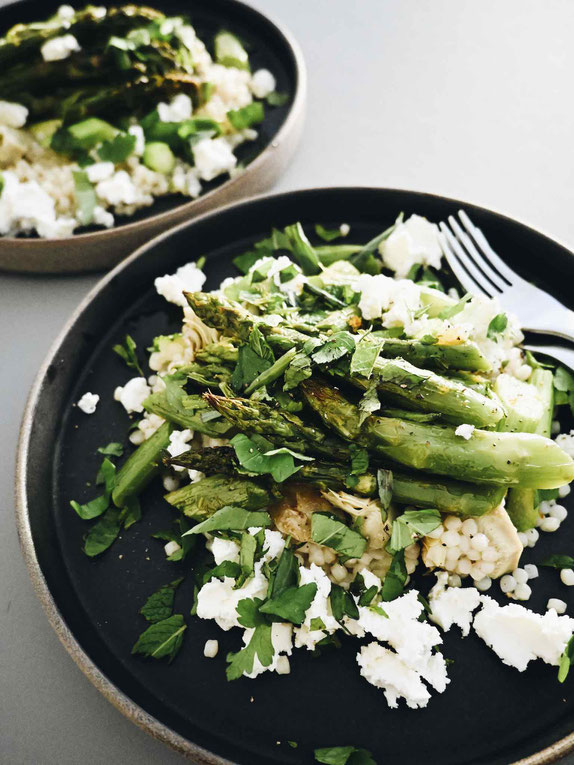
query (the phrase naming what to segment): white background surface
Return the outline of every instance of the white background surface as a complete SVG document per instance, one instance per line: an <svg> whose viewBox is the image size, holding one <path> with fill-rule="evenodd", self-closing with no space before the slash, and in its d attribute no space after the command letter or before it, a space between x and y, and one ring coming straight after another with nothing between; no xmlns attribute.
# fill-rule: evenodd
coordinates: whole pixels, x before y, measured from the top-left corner
<svg viewBox="0 0 574 765"><path fill-rule="evenodd" d="M309 116L299 152L277 190L324 185L373 185L411 188L458 197L506 212L574 246L574 217L572 213L574 112L572 97L574 2L569 0L276 0L257 0L257 6L283 21L300 41L309 68ZM175 763L182 760L137 729L110 706L80 673L58 642L34 596L19 550L13 519L13 468L18 426L28 390L48 347L73 309L97 277L38 278L1 275L0 280L0 427L0 763L54 765L105 763Z"/></svg>

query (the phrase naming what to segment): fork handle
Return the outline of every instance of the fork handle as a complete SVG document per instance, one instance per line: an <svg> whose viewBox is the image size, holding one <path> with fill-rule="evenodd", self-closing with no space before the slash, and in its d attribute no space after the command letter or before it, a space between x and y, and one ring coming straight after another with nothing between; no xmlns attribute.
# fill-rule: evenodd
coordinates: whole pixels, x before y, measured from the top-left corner
<svg viewBox="0 0 574 765"><path fill-rule="evenodd" d="M547 312L535 318L535 326L524 326L523 329L529 332L550 335L574 342L574 312L563 306L555 310Z"/></svg>
<svg viewBox="0 0 574 765"><path fill-rule="evenodd" d="M574 349L569 348L562 346L557 346L543 345L539 346L528 344L524 344L522 347L536 354L547 356L552 359L559 362L572 371L574 371Z"/></svg>

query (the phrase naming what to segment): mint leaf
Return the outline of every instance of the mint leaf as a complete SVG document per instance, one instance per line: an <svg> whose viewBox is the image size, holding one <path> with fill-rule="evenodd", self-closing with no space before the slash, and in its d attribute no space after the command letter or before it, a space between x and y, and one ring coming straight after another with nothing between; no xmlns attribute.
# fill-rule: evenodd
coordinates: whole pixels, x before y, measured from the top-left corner
<svg viewBox="0 0 574 765"><path fill-rule="evenodd" d="M502 334L505 330L508 324L508 319L506 314L502 313L495 316L490 322L487 331L487 337L492 340L496 340L498 335Z"/></svg>
<svg viewBox="0 0 574 765"><path fill-rule="evenodd" d="M271 518L267 512L251 512L239 507L230 506L226 506L215 512L211 517L194 526L182 535L184 537L201 533L217 531L240 531L253 527L266 527L271 525Z"/></svg>
<svg viewBox="0 0 574 765"><path fill-rule="evenodd" d="M121 457L123 454L124 448L122 444L117 442L110 442L107 446L99 447L97 450L99 453L108 456L112 456Z"/></svg>
<svg viewBox="0 0 574 765"><path fill-rule="evenodd" d="M231 441L240 465L248 472L258 474L271 474L274 480L279 483L284 481L300 469L301 465L295 465L295 458L304 461L309 461L313 459L284 447L277 449L268 448L272 445L263 438L254 436L250 438L244 434L237 434Z"/></svg>
<svg viewBox="0 0 574 765"><path fill-rule="evenodd" d="M171 662L180 650L183 640L183 634L187 628L182 614L176 614L167 618L152 624L140 636L132 649L132 654L139 654L156 659L167 658Z"/></svg>
<svg viewBox="0 0 574 765"><path fill-rule="evenodd" d="M340 586L332 583L329 597L332 611L334 617L337 621L342 622L344 616L354 619L359 619L359 613L358 608L350 592Z"/></svg>
<svg viewBox="0 0 574 765"><path fill-rule="evenodd" d="M101 517L99 521L91 527L85 539L84 550L85 554L91 557L96 557L109 548L120 533L122 518L120 510L110 507Z"/></svg>
<svg viewBox="0 0 574 765"><path fill-rule="evenodd" d="M373 381L366 390L361 399L358 406L360 412L359 417L359 425L362 425L367 418L374 412L379 410L381 406L378 396L376 381Z"/></svg>
<svg viewBox="0 0 574 765"><path fill-rule="evenodd" d="M287 245L286 249L290 250L294 258L306 276L319 274L323 270L317 253L310 243L300 222L285 227L284 234L286 238Z"/></svg>
<svg viewBox="0 0 574 765"><path fill-rule="evenodd" d="M353 488L357 485L359 476L367 472L369 464L369 456L367 450L354 444L350 444L351 468L346 480L346 487Z"/></svg>
<svg viewBox="0 0 574 765"><path fill-rule="evenodd" d="M273 662L274 650L271 637L271 624L261 624L256 627L248 645L237 653L230 653L227 657L228 666L226 672L227 679L231 681L239 678L244 674L252 673L255 656L263 666L268 666Z"/></svg>
<svg viewBox="0 0 574 765"><path fill-rule="evenodd" d="M236 586L238 587L242 586L253 573L254 569L255 557L257 546L257 539L248 532L244 532L241 536L240 561L240 567L241 573Z"/></svg>
<svg viewBox="0 0 574 765"><path fill-rule="evenodd" d="M137 346L131 335L126 335L125 339L123 344L117 344L113 346L112 350L120 356L125 362L128 367L134 369L143 377L143 372L136 355L136 350Z"/></svg>
<svg viewBox="0 0 574 765"><path fill-rule="evenodd" d="M322 345L312 353L311 357L315 363L320 365L332 362L341 358L351 352L355 349L355 339L348 331L342 331L334 334L331 339Z"/></svg>
<svg viewBox="0 0 574 765"><path fill-rule="evenodd" d="M85 504L81 504L71 499L70 504L82 520L89 520L97 518L105 512L109 505L109 495L103 495Z"/></svg>
<svg viewBox="0 0 574 765"><path fill-rule="evenodd" d="M296 625L301 625L317 591L317 586L314 582L298 587L292 587L285 590L279 595L266 601L259 609L261 613L270 614L277 616Z"/></svg>
<svg viewBox="0 0 574 765"><path fill-rule="evenodd" d="M377 472L377 479L379 498L383 511L385 511L385 515L390 505L392 497L393 475L390 470L378 469Z"/></svg>
<svg viewBox="0 0 574 765"><path fill-rule="evenodd" d="M328 229L320 224L315 224L315 230L316 234L322 239L327 242L330 242L342 236L340 228Z"/></svg>
<svg viewBox="0 0 574 765"><path fill-rule="evenodd" d="M203 576L202 584L204 585L213 578L221 579L228 578L237 579L241 574L241 568L240 564L230 560L226 560L206 572Z"/></svg>
<svg viewBox="0 0 574 765"><path fill-rule="evenodd" d="M296 557L290 548L285 547L278 561L277 567L270 581L269 595L273 598L277 598L285 591L297 584L299 565Z"/></svg>
<svg viewBox="0 0 574 765"><path fill-rule="evenodd" d="M102 144L98 150L98 156L100 160L113 162L115 165L123 162L133 153L136 142L136 136L124 133L118 133L112 140L106 141Z"/></svg>
<svg viewBox="0 0 574 765"><path fill-rule="evenodd" d="M360 375L368 379L371 377L374 366L381 352L384 342L383 338L372 339L369 335L365 335L357 344L350 363L350 373L353 375Z"/></svg>
<svg viewBox="0 0 574 765"><path fill-rule="evenodd" d="M572 636L569 641L561 657L559 666L558 677L559 682L563 683L565 681L570 669L570 667L574 661L574 636Z"/></svg>
<svg viewBox="0 0 574 765"><path fill-rule="evenodd" d="M231 385L235 391L240 391L252 382L263 372L272 366L275 361L275 358L272 350L265 339L259 328L255 325L250 334L248 344L242 345L239 349L237 363L231 378Z"/></svg>
<svg viewBox="0 0 574 765"><path fill-rule="evenodd" d="M283 390L287 391L296 387L304 380L312 376L311 360L305 352L298 352L290 363L284 375L284 383Z"/></svg>
<svg viewBox="0 0 574 765"><path fill-rule="evenodd" d="M96 485L104 484L106 493L109 496L115 487L116 467L107 457L105 457L96 476Z"/></svg>
<svg viewBox="0 0 574 765"><path fill-rule="evenodd" d="M407 547L420 537L425 536L438 527L441 523L441 516L439 511L434 509L424 509L406 511L394 520L392 526L392 534L391 539L386 548L390 553L395 553Z"/></svg>
<svg viewBox="0 0 574 765"><path fill-rule="evenodd" d="M340 521L334 519L329 516L322 513L313 513L311 523L311 537L314 542L327 546L336 551L341 557L344 560L352 558L360 558L366 549L367 543L366 539Z"/></svg>
<svg viewBox="0 0 574 765"><path fill-rule="evenodd" d="M404 550L398 550L394 555L389 569L383 583L383 587L381 593L381 597L383 601L392 601L403 593L407 577L407 573L404 558Z"/></svg>
<svg viewBox="0 0 574 765"><path fill-rule="evenodd" d="M467 302L471 301L472 295L468 292L462 299L455 304L455 305L445 309L438 314L438 319L449 319L461 312L465 307Z"/></svg>
<svg viewBox="0 0 574 765"><path fill-rule="evenodd" d="M574 568L574 557L566 555L556 554L550 556L543 561L539 564L540 566L551 567L558 569L570 568Z"/></svg>
<svg viewBox="0 0 574 765"><path fill-rule="evenodd" d="M172 613L176 589L183 580L183 578L179 578L158 590L149 597L140 612L148 622L153 623L161 621L170 617Z"/></svg>
<svg viewBox="0 0 574 765"><path fill-rule="evenodd" d="M353 746L340 746L338 747L329 747L314 750L315 761L328 765L377 765L368 750L363 749L359 749Z"/></svg>
<svg viewBox="0 0 574 765"><path fill-rule="evenodd" d="M259 101L254 101L246 106L235 110L227 111L227 118L236 130L242 130L250 127L255 124L259 124L263 121L265 114L263 104Z"/></svg>

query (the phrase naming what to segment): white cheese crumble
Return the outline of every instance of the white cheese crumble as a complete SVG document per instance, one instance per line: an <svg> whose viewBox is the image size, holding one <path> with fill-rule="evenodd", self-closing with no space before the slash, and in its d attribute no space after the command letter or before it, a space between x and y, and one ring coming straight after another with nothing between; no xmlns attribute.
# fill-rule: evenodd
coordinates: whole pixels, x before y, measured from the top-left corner
<svg viewBox="0 0 574 765"><path fill-rule="evenodd" d="M430 693L417 672L406 665L399 656L376 642L372 643L362 647L357 657L361 675L373 685L382 689L388 704L392 708L398 708L398 698L404 698L408 707L413 709L425 707L430 699Z"/></svg>
<svg viewBox="0 0 574 765"><path fill-rule="evenodd" d="M463 636L468 636L473 618L473 611L479 607L481 595L476 588L445 587L449 575L445 572L440 572L437 576L437 582L430 592L429 597L429 603L431 607L430 619L447 632L454 625L460 627Z"/></svg>
<svg viewBox="0 0 574 765"><path fill-rule="evenodd" d="M169 104L165 103L158 103L157 110L161 122L181 122L190 119L192 114L192 102L189 96L181 92L173 98Z"/></svg>
<svg viewBox="0 0 574 765"><path fill-rule="evenodd" d="M339 623L332 615L328 598L331 588L331 581L322 569L314 563L308 568L301 566L299 570L300 576L300 586L314 582L318 586L315 596L307 612L302 626L295 629L295 647L305 647L309 650L314 650L315 645L329 633L336 631L339 627ZM323 625L324 629L311 629L311 622L319 618Z"/></svg>
<svg viewBox="0 0 574 765"><path fill-rule="evenodd" d="M135 136L136 140L134 148L134 154L137 156L142 156L144 152L145 148L145 135L143 129L140 125L134 124L136 125L131 125L128 129L128 134Z"/></svg>
<svg viewBox="0 0 574 765"><path fill-rule="evenodd" d="M114 163L110 161L104 161L100 162L96 162L91 165L89 165L85 168L88 178L91 183L98 183L112 177L114 173Z"/></svg>
<svg viewBox="0 0 574 765"><path fill-rule="evenodd" d="M566 616L560 616L553 610L548 611L543 616L517 604L511 604L501 607L490 597L482 596L483 607L474 618L474 630L495 652L504 663L523 672L530 661L540 658L550 665L558 665L562 654L574 630L574 620Z"/></svg>
<svg viewBox="0 0 574 765"><path fill-rule="evenodd" d="M468 424L460 424L455 430L455 435L464 438L465 440L469 440L474 432L475 426Z"/></svg>
<svg viewBox="0 0 574 765"><path fill-rule="evenodd" d="M271 641L273 646L274 652L273 658L271 664L267 666L263 666L259 660L258 656L255 656L252 671L249 673L243 673L244 676L252 679L266 671L274 671L280 674L287 674L290 670L288 660L285 666L285 661L286 657L292 654L293 644L293 625L289 623L273 623L271 630ZM244 645L248 645L255 629L248 629L244 631L243 640Z"/></svg>
<svg viewBox="0 0 574 765"><path fill-rule="evenodd" d="M128 414L135 413L142 413L144 409L142 404L151 393L151 389L144 377L134 377L123 386L116 387L114 394L114 399L122 404Z"/></svg>
<svg viewBox="0 0 574 765"><path fill-rule="evenodd" d="M558 435L555 440L558 445L569 455L574 458L574 430L571 430L569 434L563 433Z"/></svg>
<svg viewBox="0 0 574 765"><path fill-rule="evenodd" d="M212 139L207 137L194 145L192 149L195 163L199 176L202 180L209 181L214 179L219 175L226 172L230 172L236 167L237 159L228 143L223 137Z"/></svg>
<svg viewBox="0 0 574 765"><path fill-rule="evenodd" d="M437 225L418 215L412 215L406 222L398 224L389 237L381 243L379 250L387 267L394 271L398 278L406 277L412 266L417 264L428 265L440 270L442 253L439 241L439 230Z"/></svg>
<svg viewBox="0 0 574 765"><path fill-rule="evenodd" d="M169 440L169 444L166 449L169 454L173 457L176 457L186 452L191 448L189 444L194 434L190 429L186 429L182 430L174 430L170 435ZM184 470L181 466L179 469Z"/></svg>
<svg viewBox="0 0 574 765"><path fill-rule="evenodd" d="M20 128L24 126L27 120L28 114L28 110L25 106L18 103L4 101L0 101L0 124L13 128Z"/></svg>
<svg viewBox="0 0 574 765"><path fill-rule="evenodd" d="M114 207L121 204L129 205L134 204L137 196L136 187L130 175L124 170L119 170L110 176L96 184L96 193L98 197Z"/></svg>
<svg viewBox="0 0 574 765"><path fill-rule="evenodd" d="M79 44L75 37L71 34L67 34L62 36L56 37L49 40L44 43L41 48L41 53L44 61L49 62L62 60L70 56L72 52L76 52L81 49Z"/></svg>
<svg viewBox="0 0 574 765"><path fill-rule="evenodd" d="M86 414L93 414L96 410L97 405L100 399L100 395L89 392L86 392L79 400L77 403L79 409Z"/></svg>
<svg viewBox="0 0 574 765"><path fill-rule="evenodd" d="M250 87L253 94L256 98L263 99L275 90L276 86L276 80L272 73L266 69L259 69L251 76Z"/></svg>
<svg viewBox="0 0 574 765"><path fill-rule="evenodd" d="M234 579L226 577L222 580L213 578L199 590L197 598L197 615L203 619L214 619L221 629L227 631L235 626L240 626L238 621L236 608L239 601L248 598L265 598L268 584L267 580L261 572L262 565L259 561L255 566L254 576L241 588L234 589L235 583Z"/></svg>
<svg viewBox="0 0 574 765"><path fill-rule="evenodd" d="M167 301L183 307L188 305L183 293L201 291L206 279L205 275L197 266L196 262L191 262L179 268L174 274L161 276L155 279L154 283L157 293L166 299Z"/></svg>
<svg viewBox="0 0 574 765"><path fill-rule="evenodd" d="M164 550L166 557L169 557L175 553L182 549L178 542L174 540L167 542L164 548Z"/></svg>
<svg viewBox="0 0 574 765"><path fill-rule="evenodd" d="M0 235L13 235L20 232L30 232L35 229L40 236L51 238L69 237L77 223L73 218L57 218L54 199L34 180L21 182L13 171L3 171L3 177L4 184L0 197Z"/></svg>
<svg viewBox="0 0 574 765"><path fill-rule="evenodd" d="M240 545L232 540L228 540L217 537L208 540L206 544L207 549L212 553L216 565L219 565L225 561L239 562L240 556Z"/></svg>

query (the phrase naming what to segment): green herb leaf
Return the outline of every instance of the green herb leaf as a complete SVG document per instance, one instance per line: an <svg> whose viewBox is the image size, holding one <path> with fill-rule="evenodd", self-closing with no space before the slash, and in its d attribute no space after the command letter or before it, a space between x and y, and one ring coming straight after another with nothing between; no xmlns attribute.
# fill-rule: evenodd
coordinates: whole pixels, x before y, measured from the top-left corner
<svg viewBox="0 0 574 765"><path fill-rule="evenodd" d="M320 263L319 258L315 250L310 243L300 223L298 222L285 228L285 232L288 242L288 248L301 268L304 274L308 276L318 274L322 271L322 267Z"/></svg>
<svg viewBox="0 0 574 765"><path fill-rule="evenodd" d="M251 126L263 122L265 115L264 105L259 101L254 101L244 107L235 110L227 111L227 118L236 130L242 130Z"/></svg>
<svg viewBox="0 0 574 765"><path fill-rule="evenodd" d="M425 536L438 527L441 523L441 516L439 511L434 509L422 509L416 510L406 511L393 521L391 539L386 548L390 553L395 553L407 547L420 537Z"/></svg>
<svg viewBox="0 0 574 765"><path fill-rule="evenodd" d="M204 573L202 582L204 585L213 578L221 579L228 578L237 579L241 574L241 567L239 563L230 560L226 560Z"/></svg>
<svg viewBox="0 0 574 765"><path fill-rule="evenodd" d="M263 666L268 666L273 662L274 650L271 637L271 624L261 624L256 626L254 632L248 645L237 653L230 653L227 657L228 666L226 672L227 679L230 681L238 679L244 674L252 673L255 656Z"/></svg>
<svg viewBox="0 0 574 765"><path fill-rule="evenodd" d="M390 505L392 497L393 475L390 470L380 469L377 472L377 480L379 497L382 508L385 513L386 514Z"/></svg>
<svg viewBox="0 0 574 765"><path fill-rule="evenodd" d="M353 488L357 485L359 476L367 472L369 464L369 455L367 450L354 444L350 444L351 466L350 472L346 478L346 487Z"/></svg>
<svg viewBox="0 0 574 765"><path fill-rule="evenodd" d="M121 527L121 511L111 506L90 529L85 539L84 550L85 554L91 557L97 556L109 548L116 539L119 534Z"/></svg>
<svg viewBox="0 0 574 765"><path fill-rule="evenodd" d="M359 619L359 613L358 608L351 594L339 585L332 584L329 597L332 611L334 617L337 621L342 622L344 616L354 619Z"/></svg>
<svg viewBox="0 0 574 765"><path fill-rule="evenodd" d="M299 566L296 558L291 548L285 547L280 557L275 571L272 577L269 594L271 598L277 598L284 592L297 584Z"/></svg>
<svg viewBox="0 0 574 765"><path fill-rule="evenodd" d="M100 453L107 456L114 456L121 457L123 454L124 448L122 444L117 442L112 442L106 446L100 447L96 450Z"/></svg>
<svg viewBox="0 0 574 765"><path fill-rule="evenodd" d="M342 236L340 228L328 229L320 224L315 224L315 230L316 234L322 239L327 242L330 242Z"/></svg>
<svg viewBox="0 0 574 765"><path fill-rule="evenodd" d="M366 539L340 521L334 519L322 513L313 513L311 523L311 537L314 542L327 546L336 551L341 557L344 560L352 558L360 558L366 549L367 543Z"/></svg>
<svg viewBox="0 0 574 765"><path fill-rule="evenodd" d="M124 133L118 133L112 140L104 142L98 150L98 156L100 160L113 162L115 164L123 163L134 151L136 143L136 136Z"/></svg>
<svg viewBox="0 0 574 765"><path fill-rule="evenodd" d="M117 344L113 346L112 350L120 356L125 362L128 367L134 369L143 377L143 372L136 355L136 350L137 346L131 335L126 335L124 344Z"/></svg>
<svg viewBox="0 0 574 765"><path fill-rule="evenodd" d="M95 189L90 181L86 172L76 169L73 173L75 187L74 192L78 219L82 225L88 225L92 222L94 210L97 205L97 199Z"/></svg>
<svg viewBox="0 0 574 765"><path fill-rule="evenodd" d="M131 496L126 499L122 515L123 525L125 529L129 529L133 524L141 520L142 514L140 502L138 496Z"/></svg>
<svg viewBox="0 0 574 765"><path fill-rule="evenodd" d="M116 476L116 466L106 457L105 457L96 476L96 485L105 484L106 494L111 494L115 486Z"/></svg>
<svg viewBox="0 0 574 765"><path fill-rule="evenodd" d="M280 92L274 91L267 95L265 99L268 105L275 107L283 106L287 103L290 97L287 92Z"/></svg>
<svg viewBox="0 0 574 765"><path fill-rule="evenodd" d="M240 560L240 564L241 574L237 581L237 587L241 587L253 573L254 569L255 557L257 546L257 539L249 533L246 532L241 535Z"/></svg>
<svg viewBox="0 0 574 765"><path fill-rule="evenodd" d="M469 292L468 294L464 295L463 298L454 305L445 309L438 314L438 318L443 319L449 319L461 312L465 308L466 304L471 300L472 296Z"/></svg>
<svg viewBox="0 0 574 765"><path fill-rule="evenodd" d="M350 368L351 375L360 375L368 379L370 378L375 364L381 352L384 342L383 338L372 339L367 334L358 343L351 359Z"/></svg>
<svg viewBox="0 0 574 765"><path fill-rule="evenodd" d="M287 391L297 387L303 381L312 376L312 371L311 362L307 354L303 352L298 352L291 361L285 373L283 390Z"/></svg>
<svg viewBox="0 0 574 765"><path fill-rule="evenodd" d="M312 462L312 458L302 455L287 448L269 449L265 439L258 438L254 435L250 438L244 434L237 434L230 442L234 449L239 462L246 471L257 474L271 474L274 480L279 483L284 481L299 470L301 466L295 464L295 459Z"/></svg>
<svg viewBox="0 0 574 765"><path fill-rule="evenodd" d="M574 636L572 636L569 641L561 657L559 666L558 677L559 682L563 683L567 678L571 666L574 661Z"/></svg>
<svg viewBox="0 0 574 765"><path fill-rule="evenodd" d="M324 763L324 765L377 765L368 750L358 748L351 746L340 746L338 747L331 747L316 749L314 751L315 760L320 763Z"/></svg>
<svg viewBox="0 0 574 765"><path fill-rule="evenodd" d="M249 343L240 347L238 357L237 364L231 378L231 384L235 391L240 391L254 380L263 372L272 366L275 361L273 352L258 327L256 325L251 332L249 338Z"/></svg>
<svg viewBox="0 0 574 765"><path fill-rule="evenodd" d="M246 598L238 602L237 609L238 621L244 628L254 628L260 625L269 623L268 618L260 613L260 608L264 601L260 598Z"/></svg>
<svg viewBox="0 0 574 765"><path fill-rule="evenodd" d="M556 554L550 556L543 561L539 564L540 566L556 568L557 569L574 568L574 557L566 555Z"/></svg>
<svg viewBox="0 0 574 765"><path fill-rule="evenodd" d="M279 595L266 601L259 609L261 613L270 614L277 616L294 624L301 625L317 591L317 586L314 582L298 587L292 587L285 590Z"/></svg>
<svg viewBox="0 0 574 765"><path fill-rule="evenodd" d="M390 567L384 580L381 595L383 601L389 601L393 600L402 594L406 583L407 575L406 567L404 559L404 550L400 550L394 554Z"/></svg>
<svg viewBox="0 0 574 765"><path fill-rule="evenodd" d="M175 658L181 647L186 626L183 616L179 614L175 614L167 618L152 624L142 633L132 649L132 654L141 654L148 657L159 659L167 657L170 663Z"/></svg>
<svg viewBox="0 0 574 765"><path fill-rule="evenodd" d="M69 503L82 520L91 520L96 518L103 514L108 509L110 502L109 495L103 495L83 505L73 500Z"/></svg>
<svg viewBox="0 0 574 765"><path fill-rule="evenodd" d="M140 612L148 622L155 623L166 619L172 615L175 594L175 590L184 579L180 578L162 587L151 595L141 609Z"/></svg>
<svg viewBox="0 0 574 765"><path fill-rule="evenodd" d="M342 331L334 334L330 340L329 340L312 353L311 357L316 364L323 364L330 363L341 358L351 352L355 349L355 338L348 332Z"/></svg>
<svg viewBox="0 0 574 765"><path fill-rule="evenodd" d="M487 331L487 337L492 340L496 340L497 336L503 333L507 327L508 323L508 319L506 314L502 313L495 316L490 322Z"/></svg>
<svg viewBox="0 0 574 765"><path fill-rule="evenodd" d="M184 537L201 533L220 531L241 531L253 527L267 527L271 525L271 518L267 512L251 512L239 507L229 506L225 506L216 512L209 518L193 527L183 534Z"/></svg>
<svg viewBox="0 0 574 765"><path fill-rule="evenodd" d="M360 414L359 415L359 425L362 425L367 418L374 412L379 410L381 406L378 396L376 381L373 381L369 386L363 395L358 406Z"/></svg>

